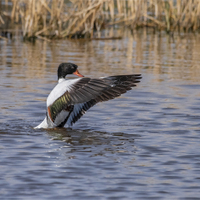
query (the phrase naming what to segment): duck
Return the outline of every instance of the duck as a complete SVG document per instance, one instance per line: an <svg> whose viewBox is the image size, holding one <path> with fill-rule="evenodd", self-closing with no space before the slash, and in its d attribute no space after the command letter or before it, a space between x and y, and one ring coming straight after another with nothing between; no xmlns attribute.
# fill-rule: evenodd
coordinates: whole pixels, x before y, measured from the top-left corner
<svg viewBox="0 0 200 200"><path fill-rule="evenodd" d="M34 129L46 129L59 127L63 127L67 124L69 128L80 119L86 112L89 109L97 103L107 101L116 98L130 90L138 83L139 83L141 78L141 74L119 75L97 78L93 78L85 77L79 73L77 65L72 63L61 63L58 67L57 73L58 81L57 85L53 89L48 96L46 102L47 109L46 110L46 118ZM78 78L68 79L66 76L72 74L78 76Z"/></svg>

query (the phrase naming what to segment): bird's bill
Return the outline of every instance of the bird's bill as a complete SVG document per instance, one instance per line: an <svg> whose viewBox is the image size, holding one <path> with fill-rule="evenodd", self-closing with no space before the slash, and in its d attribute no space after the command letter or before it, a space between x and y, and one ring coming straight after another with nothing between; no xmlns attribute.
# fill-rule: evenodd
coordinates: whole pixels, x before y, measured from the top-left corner
<svg viewBox="0 0 200 200"><path fill-rule="evenodd" d="M84 77L82 74L81 75L77 69L73 74L79 76L80 77Z"/></svg>

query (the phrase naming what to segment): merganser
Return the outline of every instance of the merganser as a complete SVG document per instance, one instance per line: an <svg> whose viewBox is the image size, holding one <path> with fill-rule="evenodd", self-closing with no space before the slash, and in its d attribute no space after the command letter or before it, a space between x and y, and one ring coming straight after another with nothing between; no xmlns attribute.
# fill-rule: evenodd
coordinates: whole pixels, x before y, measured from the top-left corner
<svg viewBox="0 0 200 200"><path fill-rule="evenodd" d="M130 90L135 86L135 83L139 83L141 78L141 74L123 75L119 75L100 78L87 78L80 74L78 70L78 66L72 63L61 63L58 68L57 74L58 76L58 83L51 92L47 98L47 110L45 119L36 128L46 128L63 127L66 123L69 127L74 123L90 108L99 102L107 101L113 99ZM74 74L82 78L70 79L64 79L69 74Z"/></svg>

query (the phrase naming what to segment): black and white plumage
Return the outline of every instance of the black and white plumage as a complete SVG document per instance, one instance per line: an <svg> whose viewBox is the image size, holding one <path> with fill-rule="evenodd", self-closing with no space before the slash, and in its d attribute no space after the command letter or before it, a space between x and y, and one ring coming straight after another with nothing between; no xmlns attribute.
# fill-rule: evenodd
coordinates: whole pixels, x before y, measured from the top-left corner
<svg viewBox="0 0 200 200"><path fill-rule="evenodd" d="M42 123L34 128L47 128L62 127L66 124L70 126L74 123L90 108L99 102L107 101L113 99L130 90L134 87L136 83L140 82L141 76L140 74L126 75L119 75L100 78L86 78L77 71L78 66L74 64L70 63L61 63L58 68L58 84L54 88L49 95L47 99L47 111L46 116ZM65 79L66 74L74 74L82 78L71 79L69 80Z"/></svg>

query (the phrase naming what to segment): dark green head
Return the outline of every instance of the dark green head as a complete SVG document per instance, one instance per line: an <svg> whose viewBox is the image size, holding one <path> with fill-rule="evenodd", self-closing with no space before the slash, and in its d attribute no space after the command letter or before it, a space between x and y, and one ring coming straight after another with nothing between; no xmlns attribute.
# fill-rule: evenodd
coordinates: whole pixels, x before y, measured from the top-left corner
<svg viewBox="0 0 200 200"><path fill-rule="evenodd" d="M78 67L78 66L72 63L61 63L58 68L57 75L58 75L58 79L62 78L66 78L64 77L69 74L74 74L80 77L82 77L84 76L80 74L77 69Z"/></svg>

